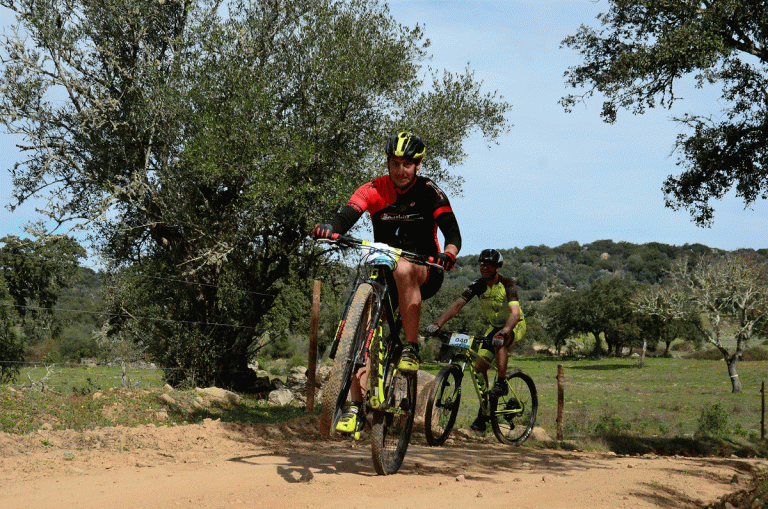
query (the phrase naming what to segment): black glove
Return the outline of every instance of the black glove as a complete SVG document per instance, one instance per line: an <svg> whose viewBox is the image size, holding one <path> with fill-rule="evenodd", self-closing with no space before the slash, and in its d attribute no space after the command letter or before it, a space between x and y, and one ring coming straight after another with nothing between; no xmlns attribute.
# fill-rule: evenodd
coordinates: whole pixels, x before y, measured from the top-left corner
<svg viewBox="0 0 768 509"><path fill-rule="evenodd" d="M492 346L496 347L500 347L504 345L508 340L513 333L505 334L500 330L493 337L491 342Z"/></svg>
<svg viewBox="0 0 768 509"><path fill-rule="evenodd" d="M339 236L339 234L333 232L333 225L325 223L323 224L316 224L311 234L314 239L321 239L336 240Z"/></svg>
<svg viewBox="0 0 768 509"><path fill-rule="evenodd" d="M438 253L435 257L430 257L429 261L438 265L446 271L450 271L455 265L456 258L453 254L449 253Z"/></svg>

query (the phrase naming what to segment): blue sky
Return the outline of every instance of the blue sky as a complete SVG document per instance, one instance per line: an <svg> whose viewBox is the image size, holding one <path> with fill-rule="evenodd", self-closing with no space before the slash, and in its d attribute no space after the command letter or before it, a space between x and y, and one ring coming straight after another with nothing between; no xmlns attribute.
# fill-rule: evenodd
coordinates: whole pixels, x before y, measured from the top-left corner
<svg viewBox="0 0 768 509"><path fill-rule="evenodd" d="M527 1L519 0L393 0L388 3L394 18L404 25L422 24L431 41L432 67L461 73L468 64L487 91L496 90L513 106L507 118L515 126L489 150L481 137L470 138L465 147L469 157L455 172L465 178L463 195L451 197L464 241L461 255L476 254L485 247L509 248L543 244L552 247L574 240L582 244L604 239L634 243L659 242L675 245L698 243L727 250L768 247L768 205L762 200L747 210L733 194L716 203L713 228L698 228L685 210L676 212L665 208L661 185L668 175L678 173L677 156L671 152L680 128L670 117L688 112L718 114L718 89L698 91L691 86L678 90L683 99L672 111L656 109L638 117L622 110L614 126L600 121L601 100L598 96L567 114L557 101L571 90L565 88L563 72L579 62L576 53L559 47L563 38L574 33L582 23L596 26L595 16L608 5L604 1L580 0ZM9 170L18 157L15 141L5 134L0 137L0 200L8 204L11 194ZM22 233L22 225L36 218L33 204L11 213L4 209L0 213L0 236ZM7 26L11 22L7 11L0 8L0 24Z"/></svg>

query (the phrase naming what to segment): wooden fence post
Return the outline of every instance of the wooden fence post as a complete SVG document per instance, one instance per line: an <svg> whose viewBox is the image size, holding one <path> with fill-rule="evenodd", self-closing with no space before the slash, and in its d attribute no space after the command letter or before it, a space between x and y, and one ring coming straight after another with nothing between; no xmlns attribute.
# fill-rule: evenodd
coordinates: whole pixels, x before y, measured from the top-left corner
<svg viewBox="0 0 768 509"><path fill-rule="evenodd" d="M564 369L562 364L558 364L558 369L557 379L558 395L557 418L557 435L556 437L558 441L563 441L563 419L564 397Z"/></svg>
<svg viewBox="0 0 768 509"><path fill-rule="evenodd" d="M763 381L761 385L761 401L762 399L761 408L761 440L764 440L765 436L765 382Z"/></svg>
<svg viewBox="0 0 768 509"><path fill-rule="evenodd" d="M316 382L317 346L317 340L319 316L320 299L321 281L315 279L313 294L311 319L310 336L310 341L308 357L307 405L307 412L312 413L314 409L315 389Z"/></svg>

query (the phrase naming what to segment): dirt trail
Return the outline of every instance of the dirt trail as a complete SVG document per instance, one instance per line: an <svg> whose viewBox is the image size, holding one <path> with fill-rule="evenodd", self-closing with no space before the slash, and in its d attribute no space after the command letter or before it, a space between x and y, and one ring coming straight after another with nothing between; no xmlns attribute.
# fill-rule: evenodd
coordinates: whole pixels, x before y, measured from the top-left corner
<svg viewBox="0 0 768 509"><path fill-rule="evenodd" d="M767 460L730 458L631 457L510 447L491 441L478 441L462 438L459 430L457 438L441 448L430 448L419 436L410 447L400 472L391 476L376 476L371 463L369 442L327 440L316 435L317 418L305 418L274 426L245 426L208 420L202 424L173 427L104 428L80 433L69 431L43 431L22 437L0 434L0 506L6 509L27 508L183 508L264 507L317 508L451 508L483 506L510 508L676 508L697 507L716 501L720 496L743 489L756 471L768 467Z"/></svg>

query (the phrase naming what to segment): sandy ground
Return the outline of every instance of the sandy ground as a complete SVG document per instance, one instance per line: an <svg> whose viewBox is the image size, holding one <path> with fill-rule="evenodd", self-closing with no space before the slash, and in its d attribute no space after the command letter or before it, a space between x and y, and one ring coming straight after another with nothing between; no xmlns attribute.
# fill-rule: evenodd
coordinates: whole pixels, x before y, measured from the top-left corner
<svg viewBox="0 0 768 509"><path fill-rule="evenodd" d="M274 426L246 426L207 420L203 424L173 427L103 428L80 433L69 431L42 431L25 436L0 434L0 508L192 508L282 507L297 508L451 508L483 506L511 508L684 508L705 506L725 494L743 489L756 471L768 467L766 460L730 458L634 457L504 446L491 439L479 441L459 429L444 447L429 448L421 435L417 433L398 474L378 477L372 467L369 441L326 439L317 435L317 419L309 417Z"/></svg>

